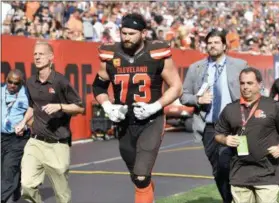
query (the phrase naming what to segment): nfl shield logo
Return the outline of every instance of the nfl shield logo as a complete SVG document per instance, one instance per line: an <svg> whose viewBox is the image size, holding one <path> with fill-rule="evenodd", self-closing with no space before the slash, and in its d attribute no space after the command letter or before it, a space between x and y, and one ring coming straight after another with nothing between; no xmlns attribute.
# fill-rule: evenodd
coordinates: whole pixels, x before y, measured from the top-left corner
<svg viewBox="0 0 279 203"><path fill-rule="evenodd" d="M115 58L117 59L113 59L113 64L115 67L119 67L121 65L121 61L120 58Z"/></svg>

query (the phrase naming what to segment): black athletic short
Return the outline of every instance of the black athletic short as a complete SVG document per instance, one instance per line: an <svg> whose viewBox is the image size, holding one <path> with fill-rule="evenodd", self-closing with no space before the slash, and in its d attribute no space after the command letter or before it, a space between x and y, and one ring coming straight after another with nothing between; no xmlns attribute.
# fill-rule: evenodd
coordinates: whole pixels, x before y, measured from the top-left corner
<svg viewBox="0 0 279 203"><path fill-rule="evenodd" d="M163 136L164 131L165 117L162 115L160 115L155 118L150 119L141 123L128 124L127 122L118 125L119 135L119 145L120 153L128 168L131 174L142 176L150 176L153 167L160 147Z"/></svg>

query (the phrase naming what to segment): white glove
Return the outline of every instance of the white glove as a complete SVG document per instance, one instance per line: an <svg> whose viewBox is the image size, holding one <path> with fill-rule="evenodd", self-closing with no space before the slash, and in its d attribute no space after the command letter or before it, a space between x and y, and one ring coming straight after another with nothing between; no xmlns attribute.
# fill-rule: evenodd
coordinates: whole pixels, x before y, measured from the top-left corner
<svg viewBox="0 0 279 203"><path fill-rule="evenodd" d="M106 102L103 102L102 106L105 112L108 116L111 121L116 122L120 122L120 121L125 119L125 116L128 111L128 107L127 105L123 105L113 104L109 101L104 101Z"/></svg>
<svg viewBox="0 0 279 203"><path fill-rule="evenodd" d="M133 110L134 113L136 118L140 120L143 120L149 117L157 112L162 109L162 104L161 106L160 102L156 101L156 102L149 104L142 102L138 102L133 104L134 107Z"/></svg>

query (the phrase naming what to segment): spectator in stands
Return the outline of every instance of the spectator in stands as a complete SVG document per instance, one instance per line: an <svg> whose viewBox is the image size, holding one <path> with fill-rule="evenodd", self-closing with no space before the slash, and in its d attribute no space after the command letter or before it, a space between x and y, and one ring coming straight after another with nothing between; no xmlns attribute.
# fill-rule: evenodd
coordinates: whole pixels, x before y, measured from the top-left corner
<svg viewBox="0 0 279 203"><path fill-rule="evenodd" d="M49 30L50 32L58 29L61 29L61 26L59 22L54 19L52 19Z"/></svg>
<svg viewBox="0 0 279 203"><path fill-rule="evenodd" d="M231 27L228 32L226 36L228 45L228 48L231 50L238 51L240 48L240 38L238 33L234 26L231 26Z"/></svg>
<svg viewBox="0 0 279 203"><path fill-rule="evenodd" d="M35 35L34 24L32 23L28 25L27 28L27 32L26 33L28 37L35 37Z"/></svg>
<svg viewBox="0 0 279 203"><path fill-rule="evenodd" d="M108 18L106 23L104 25L104 29L108 30L109 34L113 41L118 42L120 41L120 37L119 28L117 24L116 23L117 18L116 14L111 14Z"/></svg>
<svg viewBox="0 0 279 203"><path fill-rule="evenodd" d="M5 21L4 22L2 28L2 33L5 34L9 35L12 34L11 29L11 25L9 21L7 20Z"/></svg>
<svg viewBox="0 0 279 203"><path fill-rule="evenodd" d="M14 15L14 10L13 10L10 2L8 1L3 1L2 3L1 1L2 13L1 11L2 15L2 23L3 25L6 20L7 22L7 19L12 19L13 13Z"/></svg>
<svg viewBox="0 0 279 203"><path fill-rule="evenodd" d="M13 21L20 21L25 15L25 14L21 7L19 5L13 8L15 8L15 11L12 18Z"/></svg>
<svg viewBox="0 0 279 203"><path fill-rule="evenodd" d="M26 9L25 14L28 20L29 21L33 21L34 16L39 8L40 6L40 2L36 1L27 1L26 4Z"/></svg>
<svg viewBox="0 0 279 203"><path fill-rule="evenodd" d="M42 34L42 24L40 23L37 24L36 25L35 23L34 28L36 32L36 37L39 38L44 38L44 36Z"/></svg>
<svg viewBox="0 0 279 203"><path fill-rule="evenodd" d="M78 10L77 6L77 2L69 2L66 4L65 15L65 21L63 23L69 22L67 21L69 20L71 15L77 10Z"/></svg>
<svg viewBox="0 0 279 203"><path fill-rule="evenodd" d="M112 36L111 38L110 31L107 29L105 29L102 35L102 37L101 42L104 43L112 43L113 41Z"/></svg>
<svg viewBox="0 0 279 203"><path fill-rule="evenodd" d="M64 24L64 16L65 8L65 4L62 2L56 1L58 2L51 2L49 6L49 9L51 14L55 20L61 24Z"/></svg>
<svg viewBox="0 0 279 203"><path fill-rule="evenodd" d="M146 39L150 40L154 40L157 39L157 35L156 32L154 28L156 27L156 23L152 20L148 20L147 23L147 34Z"/></svg>
<svg viewBox="0 0 279 203"><path fill-rule="evenodd" d="M83 2L78 2L77 4L77 8L83 12L88 11L89 11L90 7L90 2L82 1Z"/></svg>
<svg viewBox="0 0 279 203"><path fill-rule="evenodd" d="M59 29L55 25L60 24L60 27L66 27L71 15L78 10L80 13L73 14L79 17L73 21L78 25L80 34L72 38L73 40L85 38L81 34L88 36L87 30L82 28L81 13L88 11L93 15L93 25L98 35L92 40L100 43L105 24L110 30L111 37L115 41L119 41L119 36L118 29L114 29L119 26L120 19L128 12L133 11L139 11L151 24L150 34L149 38L155 39L159 30L163 30L165 34L165 40L169 41L176 48L187 48L196 49L206 53L204 40L206 33L208 33L212 27L218 28L218 27L227 29L228 50L254 54L262 54L269 55L278 53L278 41L277 37L279 33L279 2L273 2L269 3L263 2L241 2L237 1L225 2L212 2L210 3L201 1L185 2L140 2L126 2L122 3L98 2L26 2L26 3L14 1L12 3L6 2L2 2L2 24L7 19L11 24L11 33L15 35L15 23L18 28L18 23L24 11L28 24L34 22L34 16L38 15L41 20L45 20L52 24L50 30ZM78 31L71 29L73 33ZM5 33L9 33L7 28ZM155 33L151 30L155 28ZM11 18L15 17L15 21Z"/></svg>
<svg viewBox="0 0 279 203"><path fill-rule="evenodd" d="M84 14L83 18L82 16L83 26L83 30L84 36L86 41L94 41L94 38L95 40L97 34L96 33L95 29L93 25L93 18L90 12L88 11L87 10Z"/></svg>
<svg viewBox="0 0 279 203"><path fill-rule="evenodd" d="M63 28L61 37L59 38L67 40L71 40L72 37L72 33L69 28L65 27L66 28Z"/></svg>
<svg viewBox="0 0 279 203"><path fill-rule="evenodd" d="M73 35L74 35L72 39L74 40L80 37L81 35L82 37L83 31L83 25L80 18L80 11L78 9L74 8L71 10L73 10L67 23L66 22L66 27L68 27L70 31L74 33Z"/></svg>
<svg viewBox="0 0 279 203"><path fill-rule="evenodd" d="M57 31L55 30L51 31L50 30L49 39L51 40L55 40L59 38L57 35Z"/></svg>
<svg viewBox="0 0 279 203"><path fill-rule="evenodd" d="M42 11L40 15L41 21L43 22L50 23L51 22L53 17L52 16L49 11L49 8L48 7L44 7L43 6Z"/></svg>
<svg viewBox="0 0 279 203"><path fill-rule="evenodd" d="M93 14L93 26L96 32L96 36L94 40L96 42L100 42L103 36L104 28L103 24L100 21L97 14Z"/></svg>
<svg viewBox="0 0 279 203"><path fill-rule="evenodd" d="M72 40L79 41L84 41L85 40L83 32L75 31L74 31L72 35Z"/></svg>
<svg viewBox="0 0 279 203"><path fill-rule="evenodd" d="M159 30L158 33L158 38L157 36L158 40L162 40L161 41L165 40L164 31L163 30Z"/></svg>
<svg viewBox="0 0 279 203"><path fill-rule="evenodd" d="M17 36L25 36L25 33L23 29L17 29L15 33Z"/></svg>
<svg viewBox="0 0 279 203"><path fill-rule="evenodd" d="M189 49L191 44L191 37L190 37L191 35L190 30L185 26L180 26L177 31L178 33L178 39L180 43L180 48L183 49Z"/></svg>
<svg viewBox="0 0 279 203"><path fill-rule="evenodd" d="M43 38L48 39L49 37L50 32L49 23L45 22L42 24L42 28L41 33L43 37Z"/></svg>
<svg viewBox="0 0 279 203"><path fill-rule="evenodd" d="M42 21L41 20L39 15L35 15L34 18L33 23L34 25L41 24Z"/></svg>

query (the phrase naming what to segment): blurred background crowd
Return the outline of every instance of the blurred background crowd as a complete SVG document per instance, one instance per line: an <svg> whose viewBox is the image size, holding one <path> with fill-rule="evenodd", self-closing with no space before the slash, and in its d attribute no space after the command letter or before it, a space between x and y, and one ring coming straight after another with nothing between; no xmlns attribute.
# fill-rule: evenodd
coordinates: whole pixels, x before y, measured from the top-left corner
<svg viewBox="0 0 279 203"><path fill-rule="evenodd" d="M216 2L200 1L196 2L192 1L178 2L157 2L153 1L147 2L92 2L77 1L73 2L67 1L47 1L43 2L35 1L5 1L1 3L2 5L2 34L13 35L20 35L28 37L51 39L51 40L62 39L80 41L105 42L120 41L119 29L122 16L130 12L137 12L144 15L148 23L148 39L154 39L167 40L172 47L183 49L194 49L205 53L205 46L204 39L206 34L213 28L221 29L226 33L229 49L235 51L254 54L259 54L270 55L279 53L279 2L269 1L257 2L259 1L240 1Z"/></svg>

